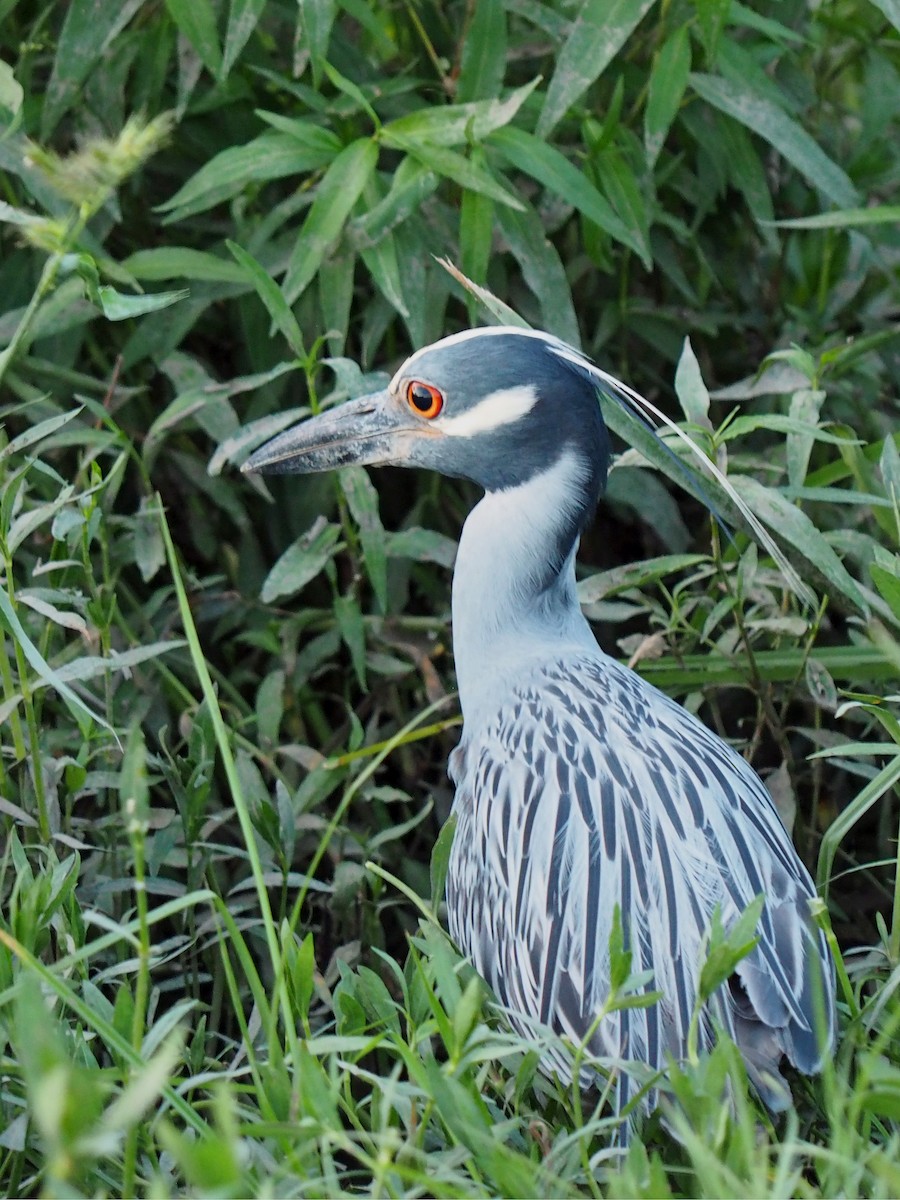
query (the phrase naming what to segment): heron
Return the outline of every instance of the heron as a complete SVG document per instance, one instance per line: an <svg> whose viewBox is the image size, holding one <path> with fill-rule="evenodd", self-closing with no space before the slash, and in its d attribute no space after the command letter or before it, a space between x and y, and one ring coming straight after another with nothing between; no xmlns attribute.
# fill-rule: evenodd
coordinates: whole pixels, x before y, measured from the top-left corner
<svg viewBox="0 0 900 1200"><path fill-rule="evenodd" d="M410 355L384 390L338 405L286 430L250 456L244 471L307 473L354 465L402 465L471 480L485 492L463 524L452 584L453 654L464 726L449 762L457 824L446 874L446 912L450 934L498 998L515 1030L528 1036L538 1024L586 1048L602 1062L644 1064L661 1077L669 1061L684 1061L712 921L731 928L756 897L764 897L753 948L701 1008L698 1046L709 1049L722 1029L737 1043L756 1091L774 1113L791 1104L782 1069L784 1058L802 1073L816 1074L834 1039L834 968L811 907L817 893L762 781L746 760L683 707L601 649L578 603L575 552L604 489L612 450L598 398L635 395L574 348L547 333L498 325L455 333ZM610 992L612 924L616 913L633 970L659 995L655 1002L599 1014ZM613 1073L612 1102L618 1114L646 1110L656 1099L621 1068ZM541 1064L571 1081L572 1063L550 1049Z"/></svg>

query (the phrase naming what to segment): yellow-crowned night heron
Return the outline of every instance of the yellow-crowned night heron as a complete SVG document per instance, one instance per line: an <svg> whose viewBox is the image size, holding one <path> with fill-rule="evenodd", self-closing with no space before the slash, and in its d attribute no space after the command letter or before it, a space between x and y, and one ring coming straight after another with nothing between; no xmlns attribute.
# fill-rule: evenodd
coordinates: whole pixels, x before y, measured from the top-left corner
<svg viewBox="0 0 900 1200"><path fill-rule="evenodd" d="M486 491L463 528L453 583L453 644L464 728L450 763L458 822L447 875L447 908L451 933L524 1033L539 1022L579 1042L588 1034L610 990L610 929L618 906L634 972L650 972L659 1002L608 1014L593 1033L589 1048L600 1057L662 1068L685 1054L706 937L717 906L726 930L759 893L765 897L756 946L705 1006L698 1045L709 1046L716 1024L736 1039L758 1092L774 1110L789 1102L778 1068L783 1056L805 1073L815 1072L833 1039L834 979L826 944L810 918L812 884L760 779L743 759L684 709L599 649L576 597L574 559L579 536L590 520L606 480L609 446L597 391L615 394L619 386L577 351L546 334L499 326L453 335L410 356L385 390L339 406L287 431L253 454L244 470L312 473L351 464L417 466L472 480ZM635 1090L624 1070L617 1079L616 1104L621 1111Z"/></svg>

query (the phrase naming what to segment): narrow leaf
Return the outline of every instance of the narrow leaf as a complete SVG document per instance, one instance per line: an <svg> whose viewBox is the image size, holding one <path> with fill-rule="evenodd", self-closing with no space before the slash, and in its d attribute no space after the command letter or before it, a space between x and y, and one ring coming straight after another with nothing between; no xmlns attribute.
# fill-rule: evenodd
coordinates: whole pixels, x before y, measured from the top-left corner
<svg viewBox="0 0 900 1200"><path fill-rule="evenodd" d="M251 282L274 323L283 334L294 354L299 358L306 358L302 334L296 319L282 291L269 274L251 255L240 246L230 240L225 243L237 262L243 269L249 282Z"/></svg>
<svg viewBox="0 0 900 1200"><path fill-rule="evenodd" d="M377 143L372 138L360 138L345 147L332 162L317 189L314 202L298 235L296 246L290 260L284 286L285 297L288 304L293 304L315 276L328 250L339 236L349 215L375 169L379 153Z"/></svg>
<svg viewBox="0 0 900 1200"><path fill-rule="evenodd" d="M644 143L648 165L652 168L662 148L669 130L681 104L687 84L691 63L690 39L687 26L682 26L666 40L655 59L652 68L644 117Z"/></svg>
<svg viewBox="0 0 900 1200"><path fill-rule="evenodd" d="M221 52L218 40L215 12L209 0L165 0L166 7L179 30L191 45L203 63L213 75L218 75L222 66Z"/></svg>
<svg viewBox="0 0 900 1200"><path fill-rule="evenodd" d="M700 96L719 110L734 118L767 141L806 178L812 187L818 188L838 205L852 206L858 199L856 188L846 174L796 121L770 100L745 85L713 75L695 73L690 76L691 85Z"/></svg>
<svg viewBox="0 0 900 1200"><path fill-rule="evenodd" d="M578 14L571 26L568 37L559 54L536 131L540 137L547 137L569 108L603 72L624 44L639 22L653 5L654 0L582 0Z"/></svg>
<svg viewBox="0 0 900 1200"><path fill-rule="evenodd" d="M607 200L571 162L558 150L539 137L517 128L507 127L491 135L490 142L511 164L558 195L607 232L610 236L628 246L641 256L642 248L627 227L616 214Z"/></svg>
<svg viewBox="0 0 900 1200"><path fill-rule="evenodd" d="M340 535L340 528L336 525L327 523L324 517L319 517L305 534L298 539L285 551L272 568L263 585L261 596L264 603L271 603L283 597L297 592L318 575L332 556Z"/></svg>

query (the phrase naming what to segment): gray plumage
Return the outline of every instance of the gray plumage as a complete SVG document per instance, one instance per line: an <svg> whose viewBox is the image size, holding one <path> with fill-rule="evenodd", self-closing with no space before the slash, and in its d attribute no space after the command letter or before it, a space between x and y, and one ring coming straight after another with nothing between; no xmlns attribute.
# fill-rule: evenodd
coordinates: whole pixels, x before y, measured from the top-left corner
<svg viewBox="0 0 900 1200"><path fill-rule="evenodd" d="M783 1056L803 1072L815 1072L834 1037L834 976L824 939L809 917L814 888L760 779L740 756L677 704L600 650L576 600L574 559L577 542L605 483L609 449L596 392L617 387L582 356L550 336L501 327L456 335L412 355L383 392L343 406L281 435L251 457L246 469L308 471L353 463L417 465L473 479L486 490L463 529L453 583L453 645L465 727L450 765L458 823L449 863L446 895L450 932L525 1034L538 1022L580 1043L609 993L609 937L614 909L619 909L633 971L653 972L647 989L663 993L658 1003L608 1014L588 1047L597 1057L660 1069L684 1057L704 945L716 907L727 930L757 895L765 897L756 946L707 1004L699 1026L701 1048L710 1045L717 1025L734 1037L760 1096L775 1110L789 1102L778 1068ZM616 1078L615 1103L622 1110L636 1091L624 1069ZM545 1065L564 1074L572 1068L562 1056L549 1055Z"/></svg>

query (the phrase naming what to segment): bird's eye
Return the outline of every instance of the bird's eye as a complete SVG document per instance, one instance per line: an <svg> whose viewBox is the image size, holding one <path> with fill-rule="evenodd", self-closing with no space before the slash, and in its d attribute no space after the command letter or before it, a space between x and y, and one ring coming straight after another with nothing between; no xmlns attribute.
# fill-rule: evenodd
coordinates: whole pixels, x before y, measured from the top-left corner
<svg viewBox="0 0 900 1200"><path fill-rule="evenodd" d="M443 395L435 386L419 381L412 381L407 384L406 393L407 401L411 408L420 416L429 420L436 418L442 410L444 402Z"/></svg>

